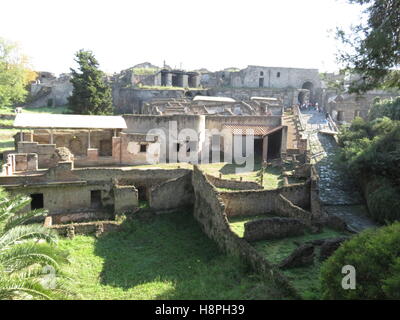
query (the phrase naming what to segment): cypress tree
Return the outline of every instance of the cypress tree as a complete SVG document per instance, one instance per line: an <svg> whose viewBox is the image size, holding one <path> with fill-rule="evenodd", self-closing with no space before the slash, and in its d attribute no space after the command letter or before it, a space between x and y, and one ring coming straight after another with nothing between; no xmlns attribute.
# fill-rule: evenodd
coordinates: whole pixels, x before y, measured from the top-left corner
<svg viewBox="0 0 400 320"><path fill-rule="evenodd" d="M113 113L113 109L111 88L105 81L105 75L98 67L98 62L91 51L86 51L81 49L76 54L75 60L79 66L79 72L71 68L72 77L71 82L73 85L73 91L72 96L68 98L69 102L69 107L72 113L78 114L99 115L107 115Z"/></svg>

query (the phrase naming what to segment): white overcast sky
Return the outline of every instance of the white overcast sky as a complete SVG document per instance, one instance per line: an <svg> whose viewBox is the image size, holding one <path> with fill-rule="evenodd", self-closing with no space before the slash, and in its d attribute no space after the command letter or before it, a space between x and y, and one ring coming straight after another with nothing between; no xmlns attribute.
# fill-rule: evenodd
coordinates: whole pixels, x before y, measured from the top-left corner
<svg viewBox="0 0 400 320"><path fill-rule="evenodd" d="M213 71L229 67L243 68L249 65L288 67L318 68L322 71L333 71L338 69L335 60L337 42L328 30L335 30L336 26L348 26L359 22L361 8L357 5L350 5L344 0L159 0L1 0L0 37L18 42L22 49L31 59L33 67L37 70L48 71L56 73L69 72L69 67L74 66L73 57L75 52L81 48L92 50L99 61L102 69L110 74L146 61L162 66L164 60L172 67L182 67L186 69L195 69L203 67Z"/></svg>

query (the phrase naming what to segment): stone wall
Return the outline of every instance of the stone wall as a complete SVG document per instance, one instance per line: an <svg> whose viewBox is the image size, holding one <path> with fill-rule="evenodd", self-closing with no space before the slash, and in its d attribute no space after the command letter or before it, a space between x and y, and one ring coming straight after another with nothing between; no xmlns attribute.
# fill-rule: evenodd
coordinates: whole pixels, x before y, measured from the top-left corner
<svg viewBox="0 0 400 320"><path fill-rule="evenodd" d="M299 90L292 88L275 89L271 88L214 88L210 90L210 94L216 96L230 97L237 100L249 101L251 97L271 97L280 99L285 107L289 107L294 104L298 103Z"/></svg>
<svg viewBox="0 0 400 320"><path fill-rule="evenodd" d="M101 193L101 204L103 208L110 204L111 197L110 193L111 185L106 183L100 184L89 184L86 182L60 182L58 183L48 183L10 187L6 187L6 189L12 196L18 194L33 195L38 194L42 195L43 203L43 208L49 211L50 214L71 213L79 212L83 209L90 209L93 205L91 198L91 191L99 190ZM30 210L30 208L26 208L26 210Z"/></svg>
<svg viewBox="0 0 400 320"><path fill-rule="evenodd" d="M117 113L122 114L142 114L142 108L145 102L155 99L178 98L178 99L183 98L187 95L193 96L192 92L199 93L203 95L207 95L207 90L184 90L183 88L179 90L158 90L150 89L128 88L122 88L118 86L114 86L112 92L113 98L113 102L116 109Z"/></svg>
<svg viewBox="0 0 400 320"><path fill-rule="evenodd" d="M39 144L36 142L17 142L17 152L21 154L28 153L34 153L38 155L38 168L46 168L55 167L58 162L58 158L55 152L56 148L56 144Z"/></svg>
<svg viewBox="0 0 400 320"><path fill-rule="evenodd" d="M43 81L43 83L35 83L31 85L30 94L26 106L31 107L43 107L60 106L68 104L68 98L72 93L73 89L73 85L70 81L69 76L61 76L61 77L54 79Z"/></svg>
<svg viewBox="0 0 400 320"><path fill-rule="evenodd" d="M274 218L268 218L246 222L244 226L245 229L244 234L244 238L248 241L255 241L277 239L296 236L303 235L305 230L307 229L307 225L298 219L288 218L272 217Z"/></svg>
<svg viewBox="0 0 400 320"><path fill-rule="evenodd" d="M149 203L150 208L156 211L168 210L181 208L192 207L194 203L194 195L192 183L192 173L190 172L181 177L169 180L162 183L151 188L150 192Z"/></svg>
<svg viewBox="0 0 400 320"><path fill-rule="evenodd" d="M176 169L166 170L162 169L102 168L95 168L73 169L71 162L60 162L57 167L49 169L43 173L27 174L23 176L0 176L0 183L11 195L22 194L29 196L40 193L43 198L43 208L48 210L50 214L80 213L84 210L91 210L94 205L99 209L105 209L113 213L119 213L123 211L131 211L138 207L139 190L148 198L151 187L158 185L166 181L175 179L192 174L190 169ZM100 192L98 203L94 203L92 191Z"/></svg>
<svg viewBox="0 0 400 320"><path fill-rule="evenodd" d="M122 186L116 185L113 187L114 205L114 212L118 214L129 212L133 211L135 208L139 207L138 190L133 186Z"/></svg>
<svg viewBox="0 0 400 320"><path fill-rule="evenodd" d="M264 188L259 184L255 182L247 181L232 180L222 179L219 178L211 175L206 175L207 178L215 187L220 188L232 189L241 190L259 190Z"/></svg>
<svg viewBox="0 0 400 320"><path fill-rule="evenodd" d="M277 198L275 200L275 207L276 205L275 212L279 215L285 217L289 217L301 219L305 223L309 224L313 218L313 216L310 212L303 209L298 206L295 205L281 194L279 194Z"/></svg>
<svg viewBox="0 0 400 320"><path fill-rule="evenodd" d="M310 207L310 184L308 181L307 183L288 186L273 190L260 190L244 191L222 192L221 191L220 196L224 203L226 208L225 212L229 217L238 216L250 216L271 213L278 213L278 210L283 210L279 196L280 194L282 195L293 204L299 207L307 209Z"/></svg>
<svg viewBox="0 0 400 320"><path fill-rule="evenodd" d="M255 271L272 280L283 290L292 295L298 297L296 290L292 287L287 279L272 265L258 253L256 249L243 239L238 237L230 228L225 211L225 207L223 202L214 186L210 184L206 177L197 166L194 166L193 177L192 182L195 195L195 202L193 214L195 219L198 221L204 233L210 238L215 241L221 250L227 253L240 258L251 266Z"/></svg>
<svg viewBox="0 0 400 320"><path fill-rule="evenodd" d="M383 99L396 97L398 94L393 93L386 91L376 90L362 94L364 95L359 96L355 94L349 94L345 93L340 95L336 95L332 93L327 95L326 100L326 111L332 116L333 120L338 121L343 121L349 123L357 116L366 119L369 111L373 104L374 98L379 98Z"/></svg>
<svg viewBox="0 0 400 320"><path fill-rule="evenodd" d="M64 224L73 222L77 223L82 222L105 220L112 220L116 217L112 212L105 210L78 210L73 213L64 213L49 215L45 218L51 218L53 224Z"/></svg>
<svg viewBox="0 0 400 320"><path fill-rule="evenodd" d="M99 222L76 223L64 225L59 225L55 224L50 226L49 227L57 232L60 236L68 236L70 237L76 235L94 235L99 236L102 234L119 230L120 226L117 222L113 221L97 221Z"/></svg>

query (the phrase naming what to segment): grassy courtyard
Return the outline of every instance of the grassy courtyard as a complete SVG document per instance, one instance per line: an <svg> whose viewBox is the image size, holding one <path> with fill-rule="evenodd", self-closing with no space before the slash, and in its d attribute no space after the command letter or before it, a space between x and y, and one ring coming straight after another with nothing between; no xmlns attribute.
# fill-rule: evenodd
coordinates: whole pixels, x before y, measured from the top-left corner
<svg viewBox="0 0 400 320"><path fill-rule="evenodd" d="M220 252L214 242L208 239L202 232L199 226L190 214L177 213L157 217L148 221L126 220L122 225L123 230L105 235L99 239L89 236L77 236L73 240L65 239L60 240L60 246L70 252L71 263L64 270L70 278L68 289L76 294L75 299L282 299L278 289L264 282L241 262Z"/></svg>
<svg viewBox="0 0 400 320"><path fill-rule="evenodd" d="M248 181L259 182L260 180L259 172L260 168L260 164L256 163L254 167L249 169L244 172L237 172L236 170L241 167L235 164L231 164L224 162L217 163L201 164L200 167L204 172L210 175L217 177L221 174L221 179L232 179L239 180L241 176L244 181ZM263 182L263 188L270 190L283 186L283 182L282 169L275 167L268 167L264 173ZM191 169L193 165L186 163L162 163L164 164L148 165L143 165L135 166L135 168L152 168L171 169L182 168Z"/></svg>
<svg viewBox="0 0 400 320"><path fill-rule="evenodd" d="M1 153L8 150L13 150L14 148L14 140L13 136L20 130L14 129L0 129L0 153Z"/></svg>

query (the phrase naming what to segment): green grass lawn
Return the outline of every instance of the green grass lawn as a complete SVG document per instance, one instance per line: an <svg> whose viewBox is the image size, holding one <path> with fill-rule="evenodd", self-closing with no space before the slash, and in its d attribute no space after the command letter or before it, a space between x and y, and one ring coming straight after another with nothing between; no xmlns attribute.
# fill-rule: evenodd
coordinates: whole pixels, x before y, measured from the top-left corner
<svg viewBox="0 0 400 320"><path fill-rule="evenodd" d="M242 216L229 218L229 223L232 231L238 235L239 237L243 237L244 233L244 224L250 221L273 217L273 215L267 214L263 215L249 216Z"/></svg>
<svg viewBox="0 0 400 320"><path fill-rule="evenodd" d="M0 107L0 114L14 114L14 108L10 107Z"/></svg>
<svg viewBox="0 0 400 320"><path fill-rule="evenodd" d="M13 150L14 148L14 140L13 136L20 130L14 129L0 129L0 153L1 153L7 150Z"/></svg>
<svg viewBox="0 0 400 320"><path fill-rule="evenodd" d="M13 126L14 120L5 119L1 119L0 122L0 127L11 126Z"/></svg>
<svg viewBox="0 0 400 320"><path fill-rule="evenodd" d="M201 164L199 167L206 173L218 177L220 173L223 179L232 179L239 180L241 176L244 181L252 181L254 182L259 181L258 173L260 169L260 164L256 163L253 169L245 172L237 173L236 170L239 166L235 164L231 164L222 162L224 163L217 163ZM270 190L283 186L283 182L282 169L275 167L268 167L264 176L263 185L265 189ZM164 164L147 165L143 165L133 166L136 168L152 168L171 169L182 168L191 169L192 165L188 163L162 163Z"/></svg>
<svg viewBox="0 0 400 320"><path fill-rule="evenodd" d="M23 108L22 111L24 113L43 113L60 114L66 111L68 111L68 106L57 106L55 107L49 107L29 108ZM1 108L0 109L0 114L15 114L14 112L14 108L10 107L3 107Z"/></svg>
<svg viewBox="0 0 400 320"><path fill-rule="evenodd" d="M290 255L297 247L296 243L301 244L311 240L333 238L350 235L348 233L340 232L325 228L322 233L316 234L306 233L305 235L276 240L265 240L252 243L255 248L269 261L272 263L277 264ZM316 256L314 259L314 264L309 266L293 268L281 271L288 278L301 295L306 299L318 299L321 297L319 276L322 263L319 259L319 250L316 246Z"/></svg>
<svg viewBox="0 0 400 320"><path fill-rule="evenodd" d="M25 113L42 113L57 114L61 114L69 110L68 107L69 106L58 106L54 107L49 107L31 108L23 108L22 112Z"/></svg>
<svg viewBox="0 0 400 320"><path fill-rule="evenodd" d="M222 179L234 179L239 180L241 176L244 181L259 182L260 176L259 178L260 163L255 162L254 168L244 172L236 172L242 166L234 164L224 163L213 163L200 165L200 168L206 172L206 173L217 177L221 174ZM283 185L283 178L282 173L280 168L272 167L268 167L264 173L263 184L264 189L270 190L275 189Z"/></svg>
<svg viewBox="0 0 400 320"><path fill-rule="evenodd" d="M110 233L98 239L88 236L77 236L73 240L65 239L60 240L60 246L70 252L71 264L66 266L64 271L71 277L68 289L77 294L77 299L280 299L284 298L273 285L264 282L237 259L222 254L214 243L203 234L199 226L190 214L176 213L161 216L145 221L127 219L123 224L123 230Z"/></svg>

